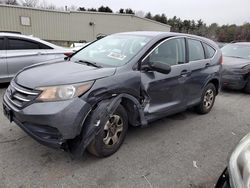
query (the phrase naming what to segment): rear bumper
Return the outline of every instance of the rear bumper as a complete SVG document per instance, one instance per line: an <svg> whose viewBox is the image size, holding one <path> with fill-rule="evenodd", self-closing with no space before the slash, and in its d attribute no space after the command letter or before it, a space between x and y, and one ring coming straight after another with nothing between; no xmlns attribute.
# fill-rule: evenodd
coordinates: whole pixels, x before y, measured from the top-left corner
<svg viewBox="0 0 250 188"><path fill-rule="evenodd" d="M47 146L54 148L63 148L65 143L69 139L73 139L80 134L83 123L90 110L90 105L81 99L77 98L70 100L66 101L50 102L38 103L34 103L18 111L15 107L14 108L5 96L4 98L3 104L8 107L11 111L12 120L20 127L29 135L34 139L40 143Z"/></svg>
<svg viewBox="0 0 250 188"><path fill-rule="evenodd" d="M244 89L245 86L247 81L244 79L244 75L222 75L221 81L223 89L224 88L226 88L238 90Z"/></svg>

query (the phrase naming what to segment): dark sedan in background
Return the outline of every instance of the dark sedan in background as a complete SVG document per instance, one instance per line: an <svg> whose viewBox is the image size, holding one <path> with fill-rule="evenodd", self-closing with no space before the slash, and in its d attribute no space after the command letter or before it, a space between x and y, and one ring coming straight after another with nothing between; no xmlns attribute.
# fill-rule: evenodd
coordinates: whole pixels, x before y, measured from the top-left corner
<svg viewBox="0 0 250 188"><path fill-rule="evenodd" d="M228 44L221 49L223 54L224 60L223 64L222 79L222 86L225 88L233 89L238 90L244 90L245 92L250 94L250 42L240 42L236 43Z"/></svg>

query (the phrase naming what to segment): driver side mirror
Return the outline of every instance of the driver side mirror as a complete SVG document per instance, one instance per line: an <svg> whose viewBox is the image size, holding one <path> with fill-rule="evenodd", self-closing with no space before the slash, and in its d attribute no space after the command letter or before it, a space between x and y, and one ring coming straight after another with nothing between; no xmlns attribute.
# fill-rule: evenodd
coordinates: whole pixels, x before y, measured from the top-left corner
<svg viewBox="0 0 250 188"><path fill-rule="evenodd" d="M156 62L149 62L148 64L151 70L154 70L161 73L165 74L169 74L171 71L171 66L165 63L158 61L154 61Z"/></svg>

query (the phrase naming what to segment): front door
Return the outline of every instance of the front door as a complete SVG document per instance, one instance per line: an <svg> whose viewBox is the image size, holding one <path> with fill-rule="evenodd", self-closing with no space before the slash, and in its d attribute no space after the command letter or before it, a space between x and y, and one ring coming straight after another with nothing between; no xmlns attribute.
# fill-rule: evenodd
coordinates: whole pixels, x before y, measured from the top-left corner
<svg viewBox="0 0 250 188"><path fill-rule="evenodd" d="M15 37L11 38L8 38L7 47L7 58L8 72L10 77L12 77L19 71L25 67L29 66L33 64L41 62L43 60L42 57L41 51L39 48L39 43L34 42L32 41L19 38L13 38Z"/></svg>
<svg viewBox="0 0 250 188"><path fill-rule="evenodd" d="M142 94L145 98L145 103L146 103L144 111L147 119L150 121L152 119L156 119L160 117L180 111L186 108L187 101L186 100L186 83L189 78L190 72L189 66L186 62L185 51L185 38L174 38L172 39L168 39L162 42L155 48L142 63L142 67L146 65L157 61L163 63L165 63L171 66L171 70L169 74L165 74L157 72L153 70L147 71L142 70L141 75Z"/></svg>
<svg viewBox="0 0 250 188"><path fill-rule="evenodd" d="M5 38L0 38L0 83L1 81L4 82L8 80L8 73L6 59L6 55L5 42Z"/></svg>

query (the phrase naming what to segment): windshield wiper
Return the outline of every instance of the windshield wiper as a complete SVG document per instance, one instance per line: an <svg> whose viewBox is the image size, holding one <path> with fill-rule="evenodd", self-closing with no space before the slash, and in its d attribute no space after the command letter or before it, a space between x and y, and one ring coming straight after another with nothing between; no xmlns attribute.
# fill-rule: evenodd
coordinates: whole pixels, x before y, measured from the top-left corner
<svg viewBox="0 0 250 188"><path fill-rule="evenodd" d="M97 67L98 68L102 68L102 66L96 64L96 63L82 60L79 60L74 62L77 63L83 64L82 63L87 65L90 66Z"/></svg>

